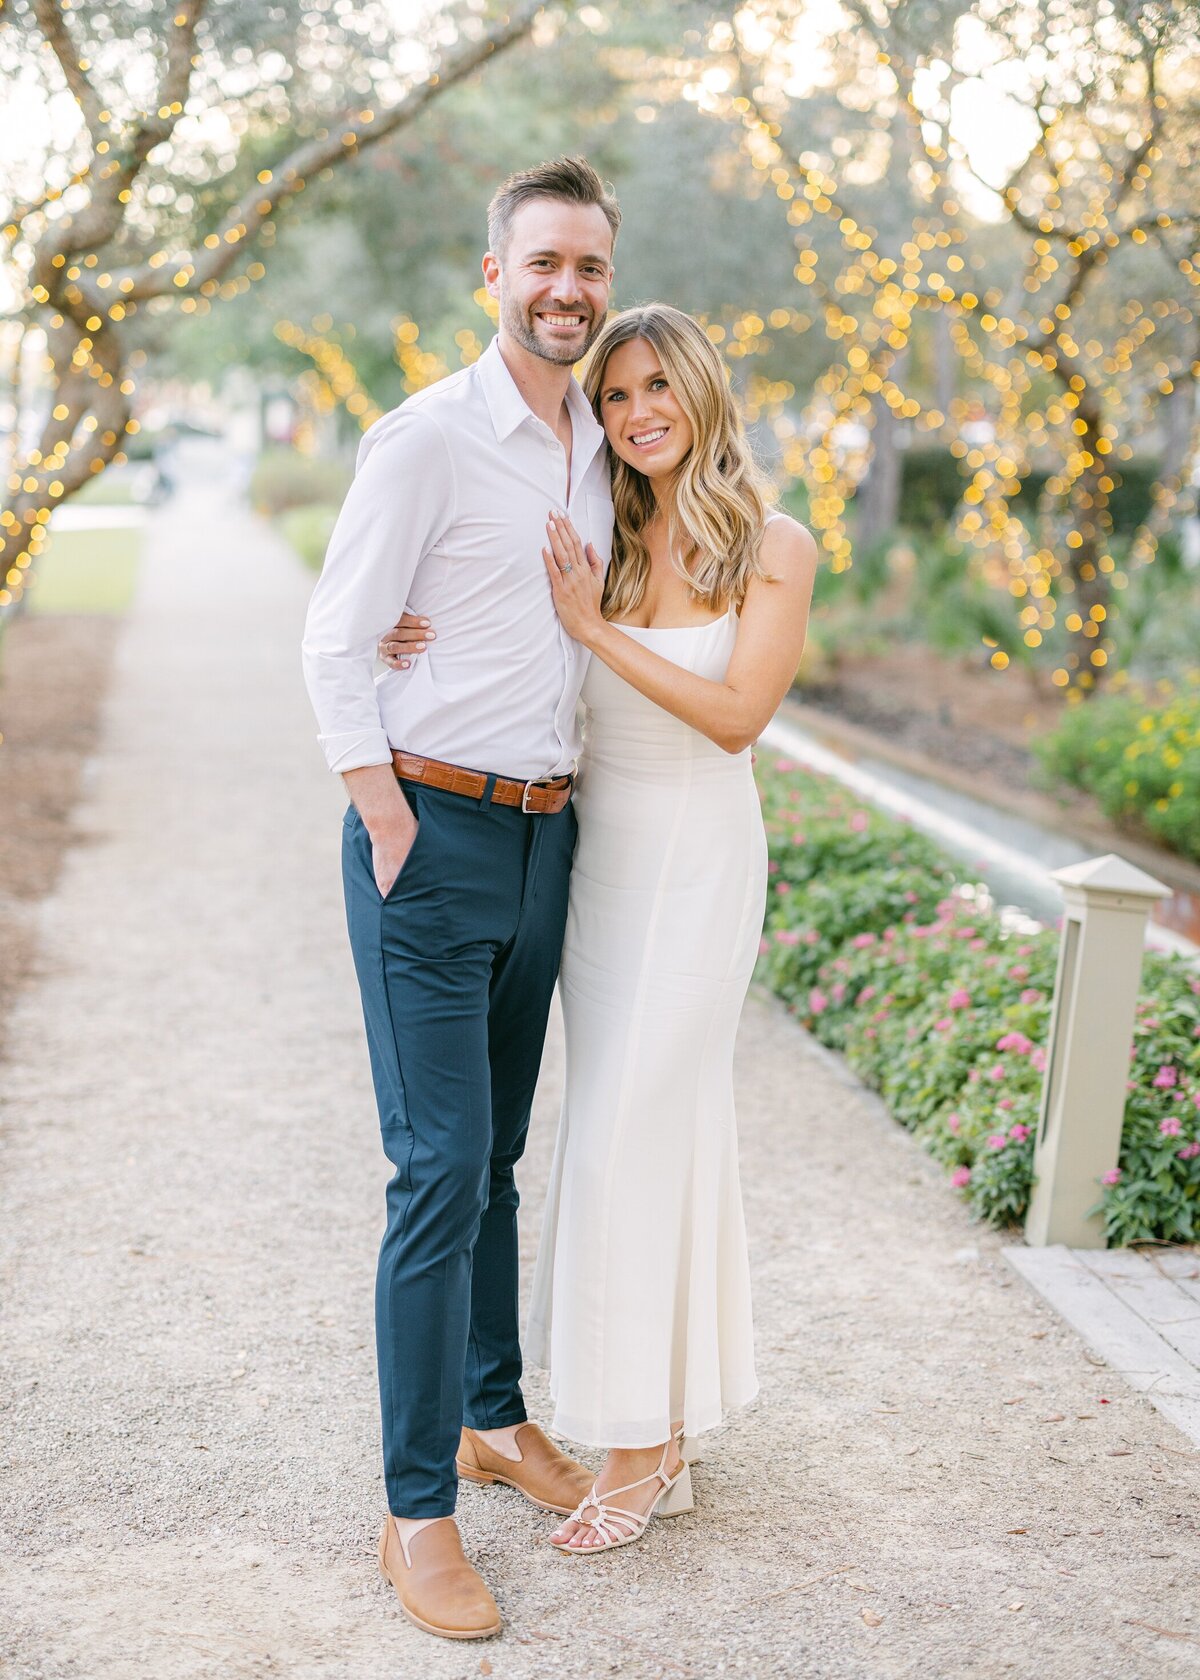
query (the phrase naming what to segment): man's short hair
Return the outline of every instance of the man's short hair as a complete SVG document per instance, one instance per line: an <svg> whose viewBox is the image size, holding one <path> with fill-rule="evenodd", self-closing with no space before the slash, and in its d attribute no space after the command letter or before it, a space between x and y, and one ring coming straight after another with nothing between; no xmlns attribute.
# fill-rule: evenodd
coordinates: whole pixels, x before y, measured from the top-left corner
<svg viewBox="0 0 1200 1680"><path fill-rule="evenodd" d="M581 157L562 157L513 174L497 189L488 208L487 219L489 249L502 259L511 234L515 214L523 204L538 199L548 199L586 206L595 205L602 210L610 226L614 247L621 221L621 212L615 196L588 161Z"/></svg>

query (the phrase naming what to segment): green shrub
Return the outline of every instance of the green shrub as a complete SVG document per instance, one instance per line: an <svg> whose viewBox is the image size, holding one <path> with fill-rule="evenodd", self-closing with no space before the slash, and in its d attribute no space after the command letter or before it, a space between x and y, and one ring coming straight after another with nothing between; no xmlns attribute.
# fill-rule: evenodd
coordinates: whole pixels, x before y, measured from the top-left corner
<svg viewBox="0 0 1200 1680"><path fill-rule="evenodd" d="M838 783L782 761L759 766L771 881L759 973L821 1042L838 1051L948 1171L979 1217L998 1224L1019 1220L1027 1210L1058 942L1055 931L1011 932L935 844L903 822L864 806ZM1108 1238L1114 1245L1145 1240L1194 1241L1200 1234L1200 979L1181 959L1147 954L1130 1073L1119 1171L1113 1182L1097 1187Z"/></svg>
<svg viewBox="0 0 1200 1680"><path fill-rule="evenodd" d="M900 523L925 532L951 519L970 476L948 447L933 444L909 448L901 457ZM1132 533L1147 517L1152 507L1152 491L1162 464L1154 457L1142 457L1123 463L1113 470L1114 487L1107 503L1114 532ZM1014 504L1026 519L1034 514L1050 473L1042 468L1032 468L1023 477Z"/></svg>
<svg viewBox="0 0 1200 1680"><path fill-rule="evenodd" d="M279 516L276 522L280 531L296 551L305 564L315 571L320 571L331 534L341 506L336 503L317 503L289 508Z"/></svg>
<svg viewBox="0 0 1200 1680"><path fill-rule="evenodd" d="M1200 860L1200 671L1193 671L1179 688L1163 681L1149 696L1115 678L1110 692L1068 708L1056 728L1034 744L1045 778L1064 781L1093 793L1111 819L1139 826L1156 839L1184 855Z"/></svg>
<svg viewBox="0 0 1200 1680"><path fill-rule="evenodd" d="M901 456L900 523L915 530L928 531L944 523L953 515L967 482L959 462L948 448L936 446L918 447L906 449Z"/></svg>
<svg viewBox="0 0 1200 1680"><path fill-rule="evenodd" d="M1114 486L1108 498L1107 509L1114 533L1130 534L1146 520L1153 506L1152 491L1161 470L1161 461L1152 457L1143 457L1123 463L1112 471ZM1021 481L1021 487L1015 500L1018 509L1026 518L1034 514L1051 473L1041 468L1029 471Z"/></svg>
<svg viewBox="0 0 1200 1680"><path fill-rule="evenodd" d="M314 504L341 504L353 473L341 463L327 458L303 455L293 449L268 449L260 456L250 480L249 491L252 504L257 511L269 517L276 517L289 509Z"/></svg>

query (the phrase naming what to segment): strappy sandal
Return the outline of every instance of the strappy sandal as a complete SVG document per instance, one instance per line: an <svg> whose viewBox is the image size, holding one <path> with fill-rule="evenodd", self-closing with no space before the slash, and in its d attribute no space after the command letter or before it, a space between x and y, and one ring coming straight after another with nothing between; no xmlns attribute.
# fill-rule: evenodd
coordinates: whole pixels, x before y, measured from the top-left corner
<svg viewBox="0 0 1200 1680"><path fill-rule="evenodd" d="M685 1461L673 1477L666 1474L665 1465L671 1441L664 1446L658 1469L633 1483L599 1495L596 1484L568 1519L591 1529L600 1537L600 1544L581 1545L550 1539L550 1543L562 1552L574 1556L594 1555L641 1539L652 1516L672 1517L690 1512L694 1508L689 1465ZM616 1506L610 1502L616 1496L657 1481L661 1485L649 1509L643 1513ZM590 1516L583 1515L589 1510L595 1513Z"/></svg>
<svg viewBox="0 0 1200 1680"><path fill-rule="evenodd" d="M690 1465L695 1464L702 1461L703 1454L699 1437L685 1435L683 1423L673 1427L673 1436L676 1442L681 1458Z"/></svg>

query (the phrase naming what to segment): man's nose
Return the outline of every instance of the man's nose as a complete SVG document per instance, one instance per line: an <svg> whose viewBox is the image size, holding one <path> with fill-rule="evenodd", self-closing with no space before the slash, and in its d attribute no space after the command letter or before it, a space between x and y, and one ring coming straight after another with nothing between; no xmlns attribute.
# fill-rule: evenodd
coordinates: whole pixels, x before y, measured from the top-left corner
<svg viewBox="0 0 1200 1680"><path fill-rule="evenodd" d="M580 289L574 275L568 271L562 270L555 276L551 291L554 301L562 303L578 303L580 295Z"/></svg>

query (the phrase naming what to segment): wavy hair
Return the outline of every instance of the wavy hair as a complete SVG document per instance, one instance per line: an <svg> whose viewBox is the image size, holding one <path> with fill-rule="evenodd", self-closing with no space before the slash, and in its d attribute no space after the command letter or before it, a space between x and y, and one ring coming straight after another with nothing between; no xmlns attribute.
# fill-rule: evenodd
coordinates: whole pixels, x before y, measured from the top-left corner
<svg viewBox="0 0 1200 1680"><path fill-rule="evenodd" d="M740 606L751 579L768 577L758 557L767 509L766 481L753 459L723 361L703 328L688 314L657 302L623 311L607 322L588 357L582 386L600 420L603 379L609 357L617 347L640 338L655 350L672 392L691 424L694 444L676 470L668 522L668 540L673 566L697 599L715 613L731 605ZM601 610L608 619L627 616L644 598L650 571L650 552L643 533L659 509L649 478L619 458L610 448L615 522L613 552Z"/></svg>

